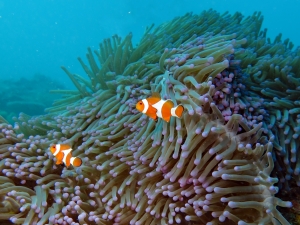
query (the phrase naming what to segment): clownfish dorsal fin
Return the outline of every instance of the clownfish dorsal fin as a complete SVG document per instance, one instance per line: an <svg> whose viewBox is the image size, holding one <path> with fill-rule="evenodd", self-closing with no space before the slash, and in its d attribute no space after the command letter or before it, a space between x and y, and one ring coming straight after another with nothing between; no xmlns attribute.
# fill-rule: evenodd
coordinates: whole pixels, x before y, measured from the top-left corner
<svg viewBox="0 0 300 225"><path fill-rule="evenodd" d="M161 94L157 92L153 92L152 95L152 97L159 98L161 98L160 95Z"/></svg>
<svg viewBox="0 0 300 225"><path fill-rule="evenodd" d="M147 101L148 101L150 105L152 105L160 101L161 99L160 94L157 92L155 92L151 94L153 95L148 98L147 97Z"/></svg>
<svg viewBox="0 0 300 225"><path fill-rule="evenodd" d="M173 100L167 99L165 103L165 105L166 105L168 109L170 109L174 107L174 103L171 101Z"/></svg>

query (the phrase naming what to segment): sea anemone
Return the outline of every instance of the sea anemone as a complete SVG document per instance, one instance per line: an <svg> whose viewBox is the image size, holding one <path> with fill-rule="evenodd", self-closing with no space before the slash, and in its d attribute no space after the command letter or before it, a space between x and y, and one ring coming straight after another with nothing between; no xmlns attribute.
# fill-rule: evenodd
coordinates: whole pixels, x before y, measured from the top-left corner
<svg viewBox="0 0 300 225"><path fill-rule="evenodd" d="M0 166L2 173L0 195L2 199L0 220L9 220L16 224L152 224L278 224L289 224L275 207L291 207L291 202L285 202L274 196L279 190L274 186L279 180L270 176L274 166L275 155L273 148L276 138L265 129L270 114L264 107L265 102L258 92L252 91L244 82L251 71L248 67L245 74L244 64L248 59L249 50L244 48L252 45L265 33L260 33L262 18L259 12L243 20L241 13L220 15L212 9L197 15L187 14L157 27L149 26L136 48L131 43L132 34L127 35L123 41L117 36L100 43L100 50L93 53L89 47L87 52L88 66L79 58L80 63L88 76L88 80L63 68L76 87L76 91L56 91L66 96L47 109L47 115L32 117L20 113L13 127L0 117ZM159 92L161 97L183 105L186 110L182 118L172 118L168 124L162 120L156 122L136 110L135 105L138 100L149 97L153 92ZM48 149L50 144L67 143L74 149L72 155L83 158L83 165L77 168L67 168L55 165L55 160Z"/></svg>

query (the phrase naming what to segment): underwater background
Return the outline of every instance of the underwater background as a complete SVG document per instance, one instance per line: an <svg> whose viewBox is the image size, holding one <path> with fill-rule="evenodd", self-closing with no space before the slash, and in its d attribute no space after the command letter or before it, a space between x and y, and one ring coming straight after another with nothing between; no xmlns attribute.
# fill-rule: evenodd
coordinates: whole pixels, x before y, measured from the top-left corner
<svg viewBox="0 0 300 225"><path fill-rule="evenodd" d="M296 46L300 45L298 24L300 4L300 0L287 0L245 1L232 0L206 1L163 1L155 0L150 2L134 1L127 0L123 1L114 0L110 1L74 1L70 0L60 1L52 1L18 0L13 2L2 0L0 4L0 26L1 30L0 43L1 53L0 51L1 65L0 72L1 78L18 78L23 76L28 78L38 73L55 78L69 88L71 82L60 68L62 64L77 73L82 73L82 68L75 58L85 55L87 46L97 50L99 42L115 34L125 37L129 32L133 32L133 43L138 43L146 27L153 23L157 25L189 12L199 13L204 10L213 9L221 13L228 11L231 13L240 12L247 17L256 11L261 11L264 17L262 28L268 28L268 37L274 39L279 33L283 33L283 39L289 38Z"/></svg>
<svg viewBox="0 0 300 225"><path fill-rule="evenodd" d="M0 219L0 224L204 224L278 224L300 224L300 115L300 39L299 20L300 0L250 1L225 0L211 1L113 1L0 0ZM138 100L146 99L154 92L159 92L162 97L184 106L185 112L181 119L173 117L169 123L159 119L157 123L138 112L135 107ZM49 151L49 147L60 143L67 144L73 149L72 156L82 159L82 166L73 166L57 165L58 158Z"/></svg>

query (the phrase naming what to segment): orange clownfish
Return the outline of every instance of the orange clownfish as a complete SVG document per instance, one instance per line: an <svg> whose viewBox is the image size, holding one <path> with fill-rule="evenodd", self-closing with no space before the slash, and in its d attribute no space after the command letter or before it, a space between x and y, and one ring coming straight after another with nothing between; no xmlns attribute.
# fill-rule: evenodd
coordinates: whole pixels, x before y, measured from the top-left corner
<svg viewBox="0 0 300 225"><path fill-rule="evenodd" d="M150 97L146 99L140 100L136 105L136 109L141 112L145 114L151 118L155 120L159 117L168 122L170 121L171 116L174 116L180 118L182 115L184 108L182 105L177 105L179 106L174 107L174 103L170 100L164 100L160 97L159 93L152 93L154 94Z"/></svg>
<svg viewBox="0 0 300 225"><path fill-rule="evenodd" d="M55 144L50 147L50 150L51 152L56 158L57 159L56 164L60 164L64 163L68 168L71 164L76 167L77 167L81 166L82 162L82 161L80 158L76 157L72 157L71 150L72 152L72 148L69 145L65 144Z"/></svg>

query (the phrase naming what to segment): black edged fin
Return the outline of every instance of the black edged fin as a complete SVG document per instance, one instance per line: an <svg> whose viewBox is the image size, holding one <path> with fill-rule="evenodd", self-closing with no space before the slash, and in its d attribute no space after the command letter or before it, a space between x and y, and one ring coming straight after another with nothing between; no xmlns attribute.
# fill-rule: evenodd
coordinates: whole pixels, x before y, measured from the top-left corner
<svg viewBox="0 0 300 225"><path fill-rule="evenodd" d="M153 92L152 95L154 97L161 98L160 95L161 94L157 92Z"/></svg>
<svg viewBox="0 0 300 225"><path fill-rule="evenodd" d="M157 109L151 106L151 107L148 108L148 112L152 114L156 114L157 113Z"/></svg>
<svg viewBox="0 0 300 225"><path fill-rule="evenodd" d="M152 114L147 116L149 116L149 117L155 121L157 121L158 118L156 114Z"/></svg>
<svg viewBox="0 0 300 225"><path fill-rule="evenodd" d="M171 108L175 107L174 106L174 104L172 100L171 99L167 99L165 103L166 104Z"/></svg>

